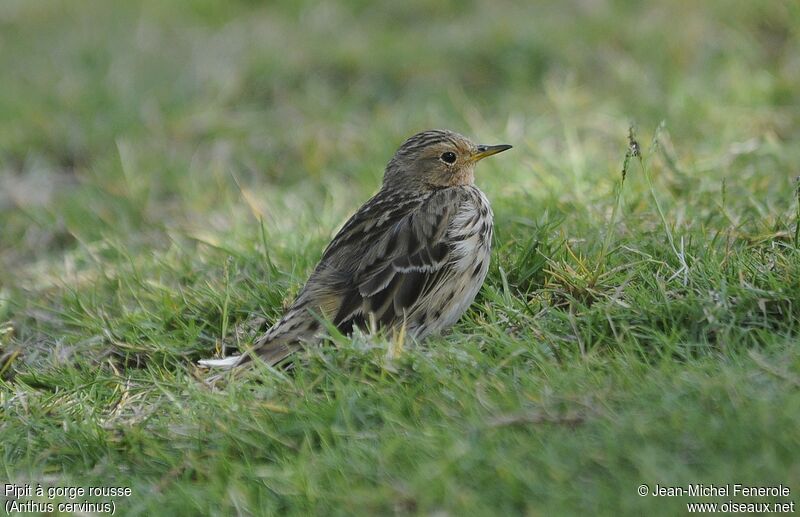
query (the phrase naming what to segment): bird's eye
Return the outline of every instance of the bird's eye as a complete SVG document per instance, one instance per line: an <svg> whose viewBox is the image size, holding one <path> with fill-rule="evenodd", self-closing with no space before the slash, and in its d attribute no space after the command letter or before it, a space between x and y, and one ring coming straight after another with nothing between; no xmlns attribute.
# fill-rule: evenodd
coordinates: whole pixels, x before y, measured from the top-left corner
<svg viewBox="0 0 800 517"><path fill-rule="evenodd" d="M442 161L446 163L451 164L455 162L456 160L456 155L454 152L448 151L443 153L440 157Z"/></svg>

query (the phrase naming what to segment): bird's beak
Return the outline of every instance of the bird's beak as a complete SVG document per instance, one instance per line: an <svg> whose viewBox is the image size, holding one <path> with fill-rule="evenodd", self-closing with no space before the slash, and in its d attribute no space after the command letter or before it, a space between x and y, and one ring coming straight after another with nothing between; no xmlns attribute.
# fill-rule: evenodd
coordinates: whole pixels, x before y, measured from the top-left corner
<svg viewBox="0 0 800 517"><path fill-rule="evenodd" d="M484 158L494 155L512 148L512 145L503 144L498 145L478 145L475 151L472 155L470 159L471 161L476 162L481 160Z"/></svg>

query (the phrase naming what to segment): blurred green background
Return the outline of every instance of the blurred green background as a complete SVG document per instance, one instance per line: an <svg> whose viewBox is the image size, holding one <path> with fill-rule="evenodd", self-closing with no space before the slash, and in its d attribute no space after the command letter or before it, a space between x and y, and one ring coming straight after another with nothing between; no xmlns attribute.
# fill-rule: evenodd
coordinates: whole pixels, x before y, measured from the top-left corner
<svg viewBox="0 0 800 517"><path fill-rule="evenodd" d="M352 208L377 185L385 163L402 140L420 129L446 126L482 141L511 141L519 151L480 178L486 189L541 196L544 189L589 196L609 186L600 182L619 167L629 123L635 123L647 134L664 120L681 159L693 167L691 191L703 187L704 176L738 175L727 162L797 138L799 68L796 2L668 2L646 5L636 2L311 2L49 2L8 0L0 8L0 75L0 134L2 263L4 272L109 232L135 242L167 226L207 222L212 212L240 201L231 176L260 189L289 186L308 203L318 203L306 190L354 192L345 205ZM767 189L787 190L797 155L789 155L784 166L775 170Z"/></svg>
<svg viewBox="0 0 800 517"><path fill-rule="evenodd" d="M797 455L800 408L798 205L795 177L800 175L800 3L793 1L431 1L69 1L2 0L0 7L0 392L3 478L82 485L115 479L134 488L133 498L116 502L124 512L223 513L596 513L681 512L685 499L638 498L638 483L785 483L800 491ZM235 382L220 395L198 385L193 361L230 347L232 328L255 313L274 319L300 286L339 224L378 188L384 165L404 138L427 128L450 128L483 143L512 143L515 149L480 166L477 182L494 204L497 232L492 271L478 300L453 333L386 365L387 344L343 341L310 357L294 377ZM621 184L630 126L644 156L629 160L625 184Z"/></svg>

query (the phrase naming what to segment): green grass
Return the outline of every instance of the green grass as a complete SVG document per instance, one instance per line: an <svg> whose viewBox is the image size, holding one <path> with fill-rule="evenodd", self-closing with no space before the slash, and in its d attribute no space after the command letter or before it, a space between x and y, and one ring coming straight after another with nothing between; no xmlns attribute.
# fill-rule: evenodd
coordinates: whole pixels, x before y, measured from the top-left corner
<svg viewBox="0 0 800 517"><path fill-rule="evenodd" d="M254 2L76 2L8 0L0 7L0 481L50 486L129 486L134 494L113 500L122 514L601 514L684 513L691 498L639 497L637 486L735 483L790 486L790 498L735 498L740 501L800 502L800 387L800 196L794 179L800 172L800 8L796 2L680 1L654 3L575 1L538 5L507 2ZM194 362L231 346L236 325L257 314L273 321L298 290L338 226L379 184L383 166L402 140L419 129L448 127L487 143L511 142L515 149L481 165L477 180L496 210L496 237L491 272L475 303L450 334L402 350L378 337L339 338L302 356L291 373L259 369L212 392Z"/></svg>

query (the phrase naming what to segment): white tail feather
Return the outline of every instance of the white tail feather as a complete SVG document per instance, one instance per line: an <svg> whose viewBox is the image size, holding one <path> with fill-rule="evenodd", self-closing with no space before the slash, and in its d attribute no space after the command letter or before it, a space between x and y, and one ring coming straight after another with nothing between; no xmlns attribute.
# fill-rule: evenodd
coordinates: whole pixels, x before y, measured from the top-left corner
<svg viewBox="0 0 800 517"><path fill-rule="evenodd" d="M207 359L199 360L198 364L205 367L212 368L231 369L239 363L242 356L231 356L226 358L218 359Z"/></svg>

